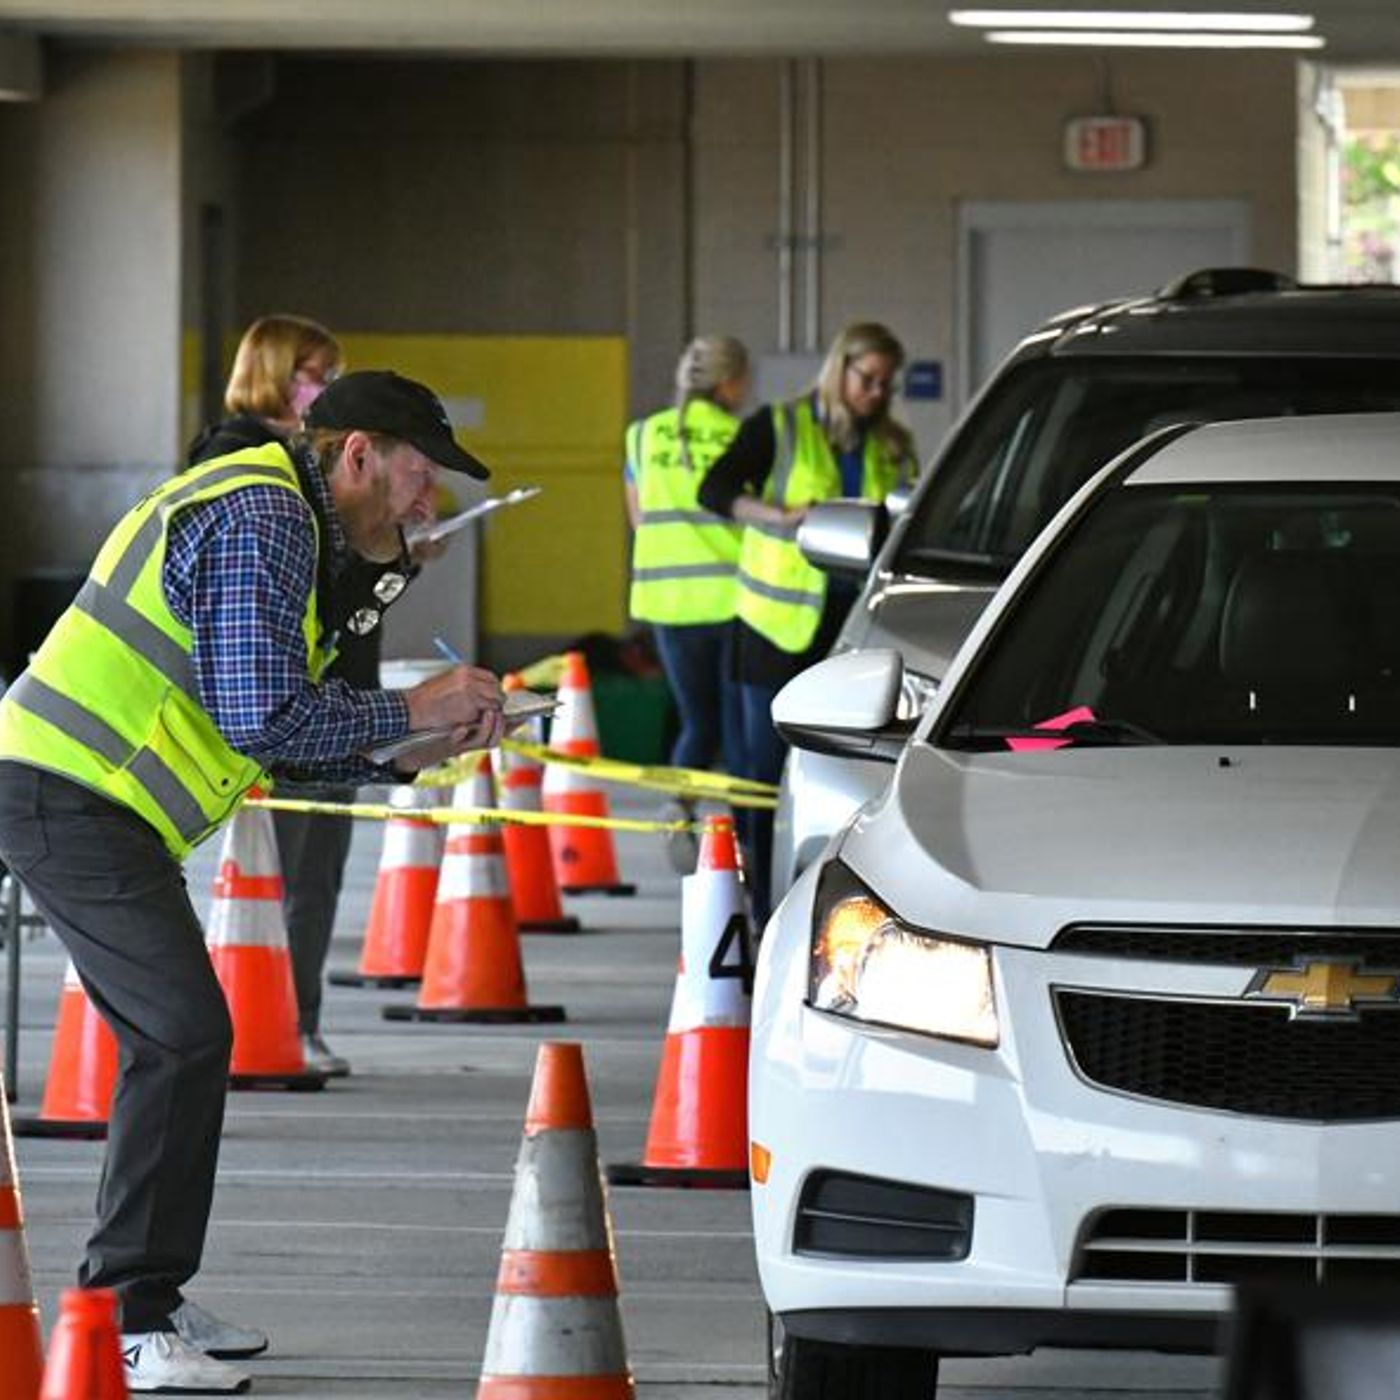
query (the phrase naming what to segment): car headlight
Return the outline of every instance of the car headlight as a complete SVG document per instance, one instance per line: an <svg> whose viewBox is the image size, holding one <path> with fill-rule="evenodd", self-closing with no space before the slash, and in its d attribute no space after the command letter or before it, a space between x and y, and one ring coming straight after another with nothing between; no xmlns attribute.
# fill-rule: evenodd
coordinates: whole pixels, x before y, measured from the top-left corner
<svg viewBox="0 0 1400 1400"><path fill-rule="evenodd" d="M937 678L905 668L897 711L897 719L917 719L934 699L939 686Z"/></svg>
<svg viewBox="0 0 1400 1400"><path fill-rule="evenodd" d="M816 1009L858 1020L993 1048L1000 1042L989 947L905 925L842 864L834 860L823 869L816 894L809 972L809 1004Z"/></svg>

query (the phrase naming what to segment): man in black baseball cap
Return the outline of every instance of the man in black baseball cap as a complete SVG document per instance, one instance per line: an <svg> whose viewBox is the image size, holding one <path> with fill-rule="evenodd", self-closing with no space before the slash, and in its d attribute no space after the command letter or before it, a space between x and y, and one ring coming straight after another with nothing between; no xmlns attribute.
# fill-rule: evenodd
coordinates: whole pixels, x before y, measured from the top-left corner
<svg viewBox="0 0 1400 1400"><path fill-rule="evenodd" d="M356 555L386 565L402 557L402 528L434 519L433 491L442 468L484 478L487 469L456 445L439 400L425 387L387 372L353 374L329 386L307 416L306 435L242 447L171 477L132 506L98 553L84 593L105 606L75 600L0 700L0 857L57 933L122 1047L96 1220L80 1276L84 1285L118 1293L125 1387L133 1393L238 1394L250 1378L226 1359L255 1355L270 1345L262 1329L218 1319L183 1294L200 1267L214 1187L234 1029L183 874L182 860L235 812L246 793L270 777L348 786L396 780L470 749L496 746L505 729L502 684L489 670L463 663L403 691L358 686L329 673L339 582ZM377 574L369 603L346 618L346 629L371 631L405 578L388 568Z"/></svg>
<svg viewBox="0 0 1400 1400"><path fill-rule="evenodd" d="M369 370L348 374L330 383L309 408L302 423L307 442L327 479L337 515L353 551L375 563L404 562L403 528L429 524L434 517L438 469L457 471L481 480L490 476L487 467L457 443L441 402L426 386L388 370Z"/></svg>
<svg viewBox="0 0 1400 1400"><path fill-rule="evenodd" d="M443 405L430 388L388 370L367 370L350 373L331 382L313 402L304 419L306 429L356 429L383 434L409 444L441 467L465 473L483 481L489 477L489 469L456 442Z"/></svg>

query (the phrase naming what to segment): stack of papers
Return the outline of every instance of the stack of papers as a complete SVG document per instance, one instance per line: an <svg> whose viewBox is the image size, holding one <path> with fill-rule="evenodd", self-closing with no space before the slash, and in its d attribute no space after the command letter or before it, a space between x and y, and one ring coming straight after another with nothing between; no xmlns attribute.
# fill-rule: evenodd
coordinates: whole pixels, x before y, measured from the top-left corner
<svg viewBox="0 0 1400 1400"><path fill-rule="evenodd" d="M382 765L408 760L429 751L453 732L453 727L449 726L414 732L363 751L363 756L371 762ZM557 698L526 690L517 690L506 694L503 712L508 728L530 718L551 713L561 704ZM410 769L414 764L406 761L403 766Z"/></svg>

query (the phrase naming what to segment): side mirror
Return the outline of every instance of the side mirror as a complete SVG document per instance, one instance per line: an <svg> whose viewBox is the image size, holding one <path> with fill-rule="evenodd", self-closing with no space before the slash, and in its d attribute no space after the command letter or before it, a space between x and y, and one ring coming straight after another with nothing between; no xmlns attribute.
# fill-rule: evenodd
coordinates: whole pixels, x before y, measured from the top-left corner
<svg viewBox="0 0 1400 1400"><path fill-rule="evenodd" d="M883 505L861 500L836 499L811 505L797 532L796 541L801 552L811 563L829 572L849 574L864 578L888 532L889 518Z"/></svg>
<svg viewBox="0 0 1400 1400"><path fill-rule="evenodd" d="M777 730L792 746L817 753L895 762L916 725L916 720L897 718L904 671L901 653L889 648L847 652L829 658L801 672L779 691L773 702L772 715Z"/></svg>

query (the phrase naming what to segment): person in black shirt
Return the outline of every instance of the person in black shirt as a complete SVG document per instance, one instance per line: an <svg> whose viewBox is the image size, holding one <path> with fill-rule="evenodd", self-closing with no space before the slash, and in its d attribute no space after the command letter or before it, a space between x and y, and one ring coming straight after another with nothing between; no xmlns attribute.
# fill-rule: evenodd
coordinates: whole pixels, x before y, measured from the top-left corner
<svg viewBox="0 0 1400 1400"><path fill-rule="evenodd" d="M200 432L187 449L189 467L238 450L288 439L323 388L337 377L343 368L341 347L330 331L315 321L292 315L271 315L253 322L240 342L225 394L226 418ZM323 976L352 835L351 817L278 811L273 816L284 883L284 912L298 1008L299 1028L307 1066L335 1077L349 1074L349 1064L327 1046L320 1029ZM355 556L335 578L320 581L319 596L326 601L325 633L336 638L336 656L327 673L359 688L378 689L382 630L377 626L362 634L346 624L359 610L383 608L372 590L386 567ZM324 784L298 786L293 794L310 800L348 802L355 797L355 788Z"/></svg>
<svg viewBox="0 0 1400 1400"><path fill-rule="evenodd" d="M802 559L795 543L796 530L811 503L842 496L880 500L909 477L916 460L912 436L889 412L905 353L899 341L882 324L862 322L845 328L832 344L814 386L794 400L765 405L744 421L727 451L713 463L697 494L702 507L745 524L739 564L740 595L734 665L742 693L744 777L777 783L787 750L771 721L772 699L788 680L827 654L859 589L853 581L827 577ZM762 924L769 911L772 814L754 811L742 823L753 876L754 913Z"/></svg>

